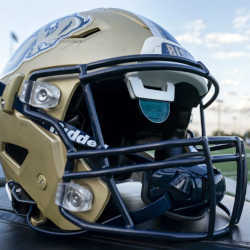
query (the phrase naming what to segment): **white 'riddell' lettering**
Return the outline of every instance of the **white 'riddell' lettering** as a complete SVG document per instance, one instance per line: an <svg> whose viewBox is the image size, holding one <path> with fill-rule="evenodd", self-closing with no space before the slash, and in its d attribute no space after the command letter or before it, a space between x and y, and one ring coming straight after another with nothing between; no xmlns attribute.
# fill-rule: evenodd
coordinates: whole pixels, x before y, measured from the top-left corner
<svg viewBox="0 0 250 250"><path fill-rule="evenodd" d="M176 50L175 52L174 47L168 44L167 43L167 47L170 55L175 56L177 55Z"/></svg>
<svg viewBox="0 0 250 250"><path fill-rule="evenodd" d="M181 51L181 49L177 47L175 47L176 52L178 56L182 56Z"/></svg>
<svg viewBox="0 0 250 250"><path fill-rule="evenodd" d="M52 125L49 130L51 133L58 134L54 127Z"/></svg>
<svg viewBox="0 0 250 250"><path fill-rule="evenodd" d="M64 130L70 140L79 144L84 145L88 145L90 147L96 147L97 145L96 141L92 140L89 135L82 135L80 130L75 130L67 128L64 124L60 122L59 124ZM55 134L58 134L56 130L52 125L49 129L49 131Z"/></svg>
<svg viewBox="0 0 250 250"><path fill-rule="evenodd" d="M79 130L73 131L74 130L69 130L67 134L69 138L73 141L75 141L78 136L79 136L80 132Z"/></svg>
<svg viewBox="0 0 250 250"><path fill-rule="evenodd" d="M77 143L85 145L90 137L88 135L82 136L84 135L81 135L77 137L76 141Z"/></svg>
<svg viewBox="0 0 250 250"><path fill-rule="evenodd" d="M96 147L97 145L96 141L92 140L88 140L90 141L87 141L87 145L91 147ZM106 145L105 144L105 146L106 146Z"/></svg>

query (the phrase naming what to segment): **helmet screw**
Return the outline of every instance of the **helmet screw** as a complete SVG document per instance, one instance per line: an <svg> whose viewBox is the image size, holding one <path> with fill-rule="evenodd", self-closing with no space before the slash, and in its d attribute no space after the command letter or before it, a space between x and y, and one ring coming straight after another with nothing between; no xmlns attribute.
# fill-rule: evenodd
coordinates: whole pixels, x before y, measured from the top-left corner
<svg viewBox="0 0 250 250"><path fill-rule="evenodd" d="M45 176L41 174L39 174L37 178L37 182L41 190L45 190L47 186L47 181Z"/></svg>

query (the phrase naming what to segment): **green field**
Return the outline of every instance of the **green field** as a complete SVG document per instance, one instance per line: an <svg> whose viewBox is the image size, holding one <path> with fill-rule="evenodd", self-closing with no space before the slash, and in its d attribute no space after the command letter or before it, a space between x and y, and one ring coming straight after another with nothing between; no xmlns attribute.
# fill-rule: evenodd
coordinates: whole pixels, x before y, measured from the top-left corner
<svg viewBox="0 0 250 250"><path fill-rule="evenodd" d="M236 163L232 162L227 162L223 163L218 163L214 165L222 172L224 176L230 177L234 179L236 175ZM228 149L226 150L221 150L216 152L216 154L230 154L235 153L232 149ZM247 166L250 166L250 147L246 146L247 164ZM249 168L248 175L248 180L250 183L250 170Z"/></svg>
<svg viewBox="0 0 250 250"><path fill-rule="evenodd" d="M214 164L216 168L220 170L224 176L229 177L233 179L236 179L236 173L237 169L236 162L227 162L223 163L218 163ZM249 146L245 146L246 153L247 157L247 166L249 171L248 172L248 181L250 184L250 148ZM232 149L228 149L224 150L219 150L214 153L215 152L210 152L215 155L217 154L221 155L226 154L234 154L236 150ZM153 156L154 155L153 151L148 151L149 154Z"/></svg>

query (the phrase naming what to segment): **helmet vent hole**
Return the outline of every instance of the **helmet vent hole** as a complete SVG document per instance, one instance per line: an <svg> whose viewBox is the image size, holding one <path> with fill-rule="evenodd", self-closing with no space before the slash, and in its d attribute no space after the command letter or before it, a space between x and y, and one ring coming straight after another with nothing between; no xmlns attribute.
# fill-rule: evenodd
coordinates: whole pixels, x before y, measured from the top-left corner
<svg viewBox="0 0 250 250"><path fill-rule="evenodd" d="M71 36L69 39L81 38L85 38L90 36L100 31L100 30L97 26L96 28L88 30L80 34Z"/></svg>
<svg viewBox="0 0 250 250"><path fill-rule="evenodd" d="M24 148L17 145L16 145L9 143L5 143L5 151L8 155L10 157L20 165L23 163L28 153L28 150Z"/></svg>

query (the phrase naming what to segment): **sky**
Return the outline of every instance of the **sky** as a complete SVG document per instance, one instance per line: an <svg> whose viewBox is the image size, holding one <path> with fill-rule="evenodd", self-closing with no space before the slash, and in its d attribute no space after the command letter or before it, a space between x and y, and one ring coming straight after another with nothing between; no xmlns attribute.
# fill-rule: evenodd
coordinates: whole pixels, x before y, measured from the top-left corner
<svg viewBox="0 0 250 250"><path fill-rule="evenodd" d="M206 118L209 133L219 128L229 132L237 132L242 134L250 128L250 78L250 0L222 0L218 1L182 0L95 0L88 1L78 0L50 0L37 1L25 0L21 1L15 0L1 1L0 22L1 37L0 44L0 71L10 55L11 47L16 47L30 35L40 27L53 20L72 13L103 7L112 7L125 9L147 17L158 23L174 36L184 48L188 50L196 59L202 61L207 67L220 84L220 90L219 101L214 103L208 111ZM17 45L10 42L10 32L13 31L17 34L19 42ZM197 117L197 112L194 113L192 126L197 127L199 120Z"/></svg>

